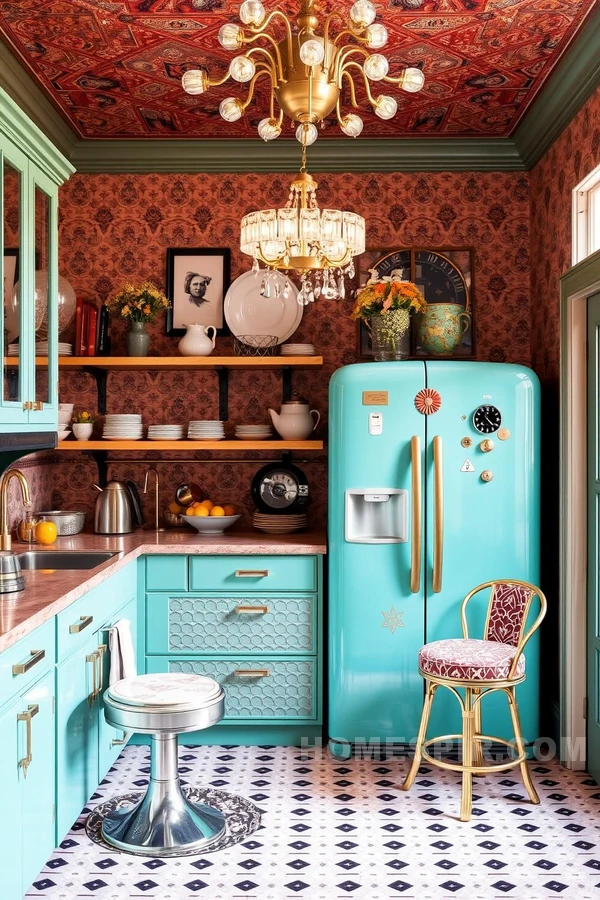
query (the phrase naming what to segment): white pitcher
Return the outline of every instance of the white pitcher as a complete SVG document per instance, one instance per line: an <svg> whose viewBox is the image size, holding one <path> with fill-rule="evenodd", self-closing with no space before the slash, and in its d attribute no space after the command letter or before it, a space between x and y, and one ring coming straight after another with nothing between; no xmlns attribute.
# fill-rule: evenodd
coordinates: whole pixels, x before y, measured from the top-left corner
<svg viewBox="0 0 600 900"><path fill-rule="evenodd" d="M320 413L316 410L310 410L308 402L303 398L294 393L292 399L282 404L280 414L272 409L268 410L276 430L284 440L304 440L308 438L320 423ZM312 418L316 415L316 420Z"/></svg>
<svg viewBox="0 0 600 900"><path fill-rule="evenodd" d="M179 352L183 355L188 356L209 356L214 349L217 330L213 325L205 326L198 324L184 325L187 330L185 335L180 341L178 345ZM212 338L208 335L212 329Z"/></svg>

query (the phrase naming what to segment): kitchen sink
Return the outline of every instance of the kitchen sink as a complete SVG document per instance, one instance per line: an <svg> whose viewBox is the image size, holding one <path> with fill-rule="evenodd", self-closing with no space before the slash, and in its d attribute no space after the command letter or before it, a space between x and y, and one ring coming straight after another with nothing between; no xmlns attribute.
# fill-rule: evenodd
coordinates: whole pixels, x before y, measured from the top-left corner
<svg viewBox="0 0 600 900"><path fill-rule="evenodd" d="M18 554L18 559L23 570L55 569L70 570L83 570L92 569L118 555L119 551L28 551Z"/></svg>

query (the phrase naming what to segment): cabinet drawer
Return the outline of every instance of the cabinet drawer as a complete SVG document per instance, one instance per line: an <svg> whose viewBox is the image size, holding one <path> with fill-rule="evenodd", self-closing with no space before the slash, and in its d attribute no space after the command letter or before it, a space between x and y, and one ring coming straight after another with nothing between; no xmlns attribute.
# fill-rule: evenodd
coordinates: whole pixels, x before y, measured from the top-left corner
<svg viewBox="0 0 600 900"><path fill-rule="evenodd" d="M224 721L277 719L286 721L290 719L316 719L318 714L316 694L317 676L317 662L315 658L282 659L265 656L258 658L245 658L182 659L155 656L147 658L147 672L181 672L198 674L213 678L221 684L225 691L225 714ZM240 672L256 672L256 676L246 676L235 673Z"/></svg>
<svg viewBox="0 0 600 900"><path fill-rule="evenodd" d="M27 686L44 674L47 670L54 666L55 660L55 648L54 619L52 618L21 640L0 655L0 707L17 692L22 693ZM12 667L18 667L14 673Z"/></svg>
<svg viewBox="0 0 600 900"><path fill-rule="evenodd" d="M312 556L198 556L190 556L190 591L220 591L224 589L243 592L252 591L303 591L312 592L317 590L317 571L316 558Z"/></svg>
<svg viewBox="0 0 600 900"><path fill-rule="evenodd" d="M315 652L315 619L317 604L316 595L288 595L274 594L263 596L232 596L208 594L200 596L171 596L164 594L147 594L147 626L146 647L148 653L228 653L241 652L250 653L281 652L298 654Z"/></svg>
<svg viewBox="0 0 600 900"><path fill-rule="evenodd" d="M114 613L137 594L136 566L134 562L109 577L101 584L91 590L57 615L57 659L61 660L86 641L89 635L97 631L111 618Z"/></svg>
<svg viewBox="0 0 600 900"><path fill-rule="evenodd" d="M188 556L184 554L175 555L155 554L146 557L145 565L146 569L146 589L150 591L186 591L188 587Z"/></svg>

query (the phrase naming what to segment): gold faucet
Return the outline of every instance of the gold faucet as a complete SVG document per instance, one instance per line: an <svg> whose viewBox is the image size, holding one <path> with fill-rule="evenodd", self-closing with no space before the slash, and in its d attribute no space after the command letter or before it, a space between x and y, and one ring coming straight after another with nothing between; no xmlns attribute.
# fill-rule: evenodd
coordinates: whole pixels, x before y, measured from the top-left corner
<svg viewBox="0 0 600 900"><path fill-rule="evenodd" d="M159 524L159 475L157 469L154 467L149 467L145 474L145 478L143 492L145 495L148 491L149 473L153 473L155 477L155 521L153 530L149 525L148 529L157 532L163 531Z"/></svg>
<svg viewBox="0 0 600 900"><path fill-rule="evenodd" d="M4 551L11 550L12 541L8 521L8 489L10 481L14 477L19 481L23 502L26 507L30 506L31 502L28 482L23 472L18 469L12 469L4 473L0 481L0 550Z"/></svg>

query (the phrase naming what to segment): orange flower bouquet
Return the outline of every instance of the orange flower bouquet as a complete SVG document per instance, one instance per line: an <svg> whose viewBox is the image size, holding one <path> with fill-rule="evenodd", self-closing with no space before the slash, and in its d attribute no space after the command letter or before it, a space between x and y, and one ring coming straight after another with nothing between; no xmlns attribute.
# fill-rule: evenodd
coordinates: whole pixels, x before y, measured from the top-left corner
<svg viewBox="0 0 600 900"><path fill-rule="evenodd" d="M375 360L379 361L405 358L409 351L409 331L411 314L424 311L427 304L421 292L414 283L402 280L402 270L394 270L390 276L380 277L376 269L371 269L371 279L357 293L352 318L364 320L371 333Z"/></svg>

